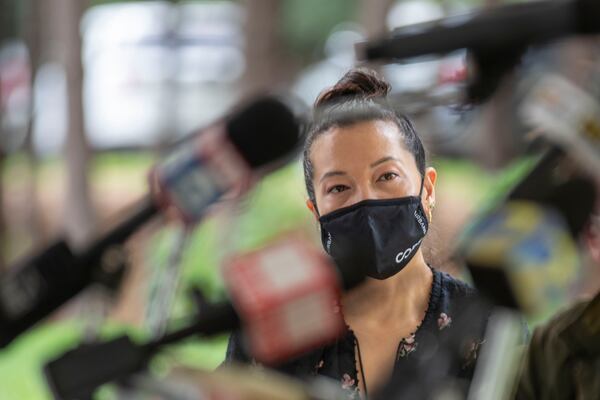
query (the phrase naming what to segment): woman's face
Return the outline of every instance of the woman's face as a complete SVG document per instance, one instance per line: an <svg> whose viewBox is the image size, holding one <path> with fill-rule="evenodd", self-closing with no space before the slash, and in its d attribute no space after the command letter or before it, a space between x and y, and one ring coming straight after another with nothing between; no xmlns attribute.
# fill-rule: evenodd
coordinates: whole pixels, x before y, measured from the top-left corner
<svg viewBox="0 0 600 400"><path fill-rule="evenodd" d="M400 130L394 122L374 120L357 123L346 127L334 127L318 137L312 145L310 154L313 167L313 181L317 206L320 215L325 215L337 209L348 206L367 199L386 199L418 195L421 183L421 176L417 168L414 156L403 147ZM426 209L433 199L433 185L435 181L435 170L427 169L422 198Z"/></svg>

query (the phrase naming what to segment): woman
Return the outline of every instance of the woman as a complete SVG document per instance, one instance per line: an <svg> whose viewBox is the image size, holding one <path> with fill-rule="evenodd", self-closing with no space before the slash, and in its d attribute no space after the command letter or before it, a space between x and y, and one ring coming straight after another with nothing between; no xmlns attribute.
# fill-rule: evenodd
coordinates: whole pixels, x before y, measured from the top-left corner
<svg viewBox="0 0 600 400"><path fill-rule="evenodd" d="M407 118L397 115L385 101L390 86L370 71L356 69L350 71L334 86L321 94L315 104L315 120L308 134L304 154L304 170L308 196L307 205L319 223L324 248L338 264L361 264L369 277L364 284L344 296L341 306L348 329L346 335L334 343L282 366L280 370L295 375L318 374L336 379L354 396L379 391L395 370L410 370L419 357L443 331L451 330L453 316L460 311L458 304L474 295L473 290L464 283L432 268L425 262L420 245L431 222L435 201L436 169L427 166L424 148L411 123ZM472 340L467 346L458 376L468 377L472 372L484 318L477 316ZM227 352L227 360L251 361L242 349L239 334L233 334ZM400 376L393 381L400 385L408 383Z"/></svg>

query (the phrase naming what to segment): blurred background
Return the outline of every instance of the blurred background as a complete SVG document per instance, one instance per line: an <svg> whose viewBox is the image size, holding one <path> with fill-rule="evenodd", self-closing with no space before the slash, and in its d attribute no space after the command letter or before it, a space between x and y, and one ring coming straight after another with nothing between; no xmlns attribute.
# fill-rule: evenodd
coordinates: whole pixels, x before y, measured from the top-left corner
<svg viewBox="0 0 600 400"><path fill-rule="evenodd" d="M265 91L290 91L310 105L320 91L336 82L355 63L354 44L366 38L375 38L394 28L503 3L499 0L267 0L226 1L0 0L0 271L4 272L18 260L62 234L79 244L114 221L119 212L147 192L147 172L169 143L220 117L239 101ZM431 265L454 274L460 273L451 260L453 240L482 204L516 180L531 161L526 155L505 162L511 150L489 138L510 128L510 120L488 125L499 130L481 135L463 123L472 116L464 110L447 106L419 107L419 102L431 94L448 91L465 79L465 54L458 52L444 57L378 67L390 82L399 102L406 105L430 153L430 163L438 169L437 207L426 251ZM0 352L0 399L50 399L40 368L43 363L74 345L85 333L88 311L95 301L90 290ZM268 176L252 191L236 227L233 246L240 249L256 246L284 231L299 229L317 238L317 225L305 205L306 196L299 160ZM158 283L156 271L165 266L179 228L155 223L128 241L130 264L122 289L101 329L107 337L123 331L145 338L146 308ZM209 300L224 298L224 288L217 271L216 221L208 219L195 229L182 257L182 278L172 316L172 325L183 323L194 307L188 295L192 287L200 287ZM193 341L173 347L153 362L152 368L163 375L176 366L214 369L224 358L226 336L206 341ZM593 269L584 259L580 284L572 298L592 293L599 288L599 268ZM566 44L564 51L579 52L578 44Z"/></svg>

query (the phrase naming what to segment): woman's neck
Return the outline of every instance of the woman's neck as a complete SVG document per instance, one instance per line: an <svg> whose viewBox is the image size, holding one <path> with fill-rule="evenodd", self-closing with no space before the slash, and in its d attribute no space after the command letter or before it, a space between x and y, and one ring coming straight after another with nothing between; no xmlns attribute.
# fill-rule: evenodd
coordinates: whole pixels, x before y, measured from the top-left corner
<svg viewBox="0 0 600 400"><path fill-rule="evenodd" d="M354 328L357 323L364 326L384 324L388 326L391 321L402 321L406 323L410 321L421 321L427 309L433 276L431 270L425 262L421 251L418 251L408 265L395 275L385 280L380 280L369 278L361 285L344 296L342 300L343 312L347 323Z"/></svg>

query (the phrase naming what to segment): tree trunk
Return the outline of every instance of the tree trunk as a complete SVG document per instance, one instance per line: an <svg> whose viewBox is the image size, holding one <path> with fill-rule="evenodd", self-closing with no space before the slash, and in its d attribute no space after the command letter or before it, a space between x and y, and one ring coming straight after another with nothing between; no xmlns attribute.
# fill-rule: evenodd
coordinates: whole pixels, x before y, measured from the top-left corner
<svg viewBox="0 0 600 400"><path fill-rule="evenodd" d="M5 149L3 141L5 132L2 132L2 109L0 106L0 273L5 271L7 258L6 257L7 242L8 240L5 220L4 215L4 177ZM17 37L17 21L16 2L13 0L0 0L0 47L6 40ZM0 89L0 105L3 101L3 94Z"/></svg>
<svg viewBox="0 0 600 400"><path fill-rule="evenodd" d="M4 151L0 145L0 275L6 270L6 247L7 241L5 221L4 214L4 203L3 199L4 193L3 187L4 175L4 162L5 158ZM2 116L0 111L0 122ZM0 136L2 133L0 128L0 130Z"/></svg>
<svg viewBox="0 0 600 400"><path fill-rule="evenodd" d="M484 7L493 7L498 6L504 3L504 1L502 0L485 0L484 3Z"/></svg>
<svg viewBox="0 0 600 400"><path fill-rule="evenodd" d="M387 33L387 15L395 0L361 0L358 6L358 19L366 34L368 40L380 38ZM369 68L381 73L382 69L382 64L379 62L369 62Z"/></svg>
<svg viewBox="0 0 600 400"><path fill-rule="evenodd" d="M281 41L279 32L280 10L280 0L275 0L245 0L246 10L246 23L245 27L246 35L246 69L242 79L243 95L253 94L259 91L271 89L279 84L282 79Z"/></svg>
<svg viewBox="0 0 600 400"><path fill-rule="evenodd" d="M41 28L43 21L41 7L41 0L29 0L27 4L28 8L25 15L24 31L25 41L28 49L29 57L30 75L31 95L29 107L29 115L25 140L25 151L29 172L28 187L27 187L29 203L23 206L27 207L25 226L27 226L28 234L33 243L35 249L45 242L46 237L45 233L45 229L39 207L38 190L38 178L39 160L34 150L33 141L33 129L35 120L34 87L36 74L41 64L42 33Z"/></svg>
<svg viewBox="0 0 600 400"><path fill-rule="evenodd" d="M81 53L80 21L86 7L85 0L54 0L60 5L59 10L56 14L60 39L64 46L62 50L62 63L65 69L67 81L68 105L68 126L65 150L66 168L66 181L65 228L68 237L76 247L88 239L94 229L95 221L94 211L91 203L88 176L91 155L85 132L82 96L83 72Z"/></svg>
<svg viewBox="0 0 600 400"><path fill-rule="evenodd" d="M18 12L17 8L19 0L0 0L0 46L6 39L16 38L18 34Z"/></svg>
<svg viewBox="0 0 600 400"><path fill-rule="evenodd" d="M368 39L374 39L379 38L387 32L386 18L391 6L395 3L395 0L361 0L359 4L359 22L365 30Z"/></svg>

